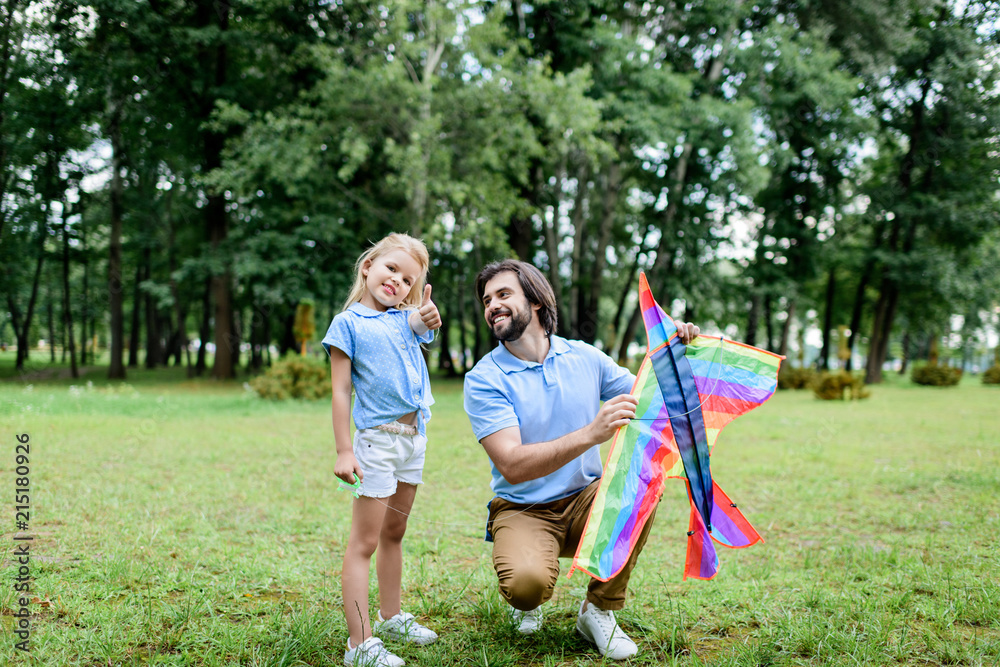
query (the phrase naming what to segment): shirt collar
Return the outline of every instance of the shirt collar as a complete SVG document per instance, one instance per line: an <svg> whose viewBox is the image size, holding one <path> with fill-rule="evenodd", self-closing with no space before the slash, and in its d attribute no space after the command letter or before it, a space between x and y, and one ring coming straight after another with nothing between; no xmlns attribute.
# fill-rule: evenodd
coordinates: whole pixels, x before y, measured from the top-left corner
<svg viewBox="0 0 1000 667"><path fill-rule="evenodd" d="M517 372L542 365L535 362L531 362L520 359L514 355L501 343L490 353L497 366L506 374ZM550 337L550 348L543 363L549 359L569 351L570 347L566 340L553 334Z"/></svg>
<svg viewBox="0 0 1000 667"><path fill-rule="evenodd" d="M365 306L359 302L355 302L349 306L347 310L363 317L372 318L380 316L395 309L390 309L387 311L379 311Z"/></svg>

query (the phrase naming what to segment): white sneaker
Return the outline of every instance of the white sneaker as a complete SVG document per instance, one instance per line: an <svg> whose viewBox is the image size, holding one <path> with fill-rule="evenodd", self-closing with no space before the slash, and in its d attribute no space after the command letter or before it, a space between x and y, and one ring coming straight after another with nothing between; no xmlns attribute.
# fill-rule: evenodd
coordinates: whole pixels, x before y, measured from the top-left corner
<svg viewBox="0 0 1000 667"><path fill-rule="evenodd" d="M586 639L596 645L601 655L614 660L620 660L628 658L636 654L638 649L635 643L621 630L616 621L613 611L599 609L592 604L587 605L586 599L581 605L576 625L578 633Z"/></svg>
<svg viewBox="0 0 1000 667"><path fill-rule="evenodd" d="M348 649L344 655L344 664L349 667L353 666L362 667L401 667L405 666L405 661L388 650L384 645L381 639L374 637L370 637L352 649L348 638Z"/></svg>
<svg viewBox="0 0 1000 667"><path fill-rule="evenodd" d="M511 617L516 624L518 632L525 635L531 635L540 630L542 623L542 613L541 606L529 611L524 611L508 606L508 610Z"/></svg>
<svg viewBox="0 0 1000 667"><path fill-rule="evenodd" d="M380 610L377 615L377 620L372 624L373 633L386 637L410 642L420 645L430 644L437 640L438 636L435 632L417 622L412 614L405 612L401 612L387 620L383 619Z"/></svg>

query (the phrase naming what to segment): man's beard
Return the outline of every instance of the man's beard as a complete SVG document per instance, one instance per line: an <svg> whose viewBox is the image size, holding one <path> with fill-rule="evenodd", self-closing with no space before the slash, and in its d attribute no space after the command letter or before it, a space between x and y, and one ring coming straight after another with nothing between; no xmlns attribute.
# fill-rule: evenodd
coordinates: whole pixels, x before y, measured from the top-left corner
<svg viewBox="0 0 1000 667"><path fill-rule="evenodd" d="M491 324L491 329L495 337L502 342L510 342L518 340L522 335L531 321L531 311L529 310L518 315L512 313L508 319L506 327L503 333L498 333L497 328L495 324Z"/></svg>

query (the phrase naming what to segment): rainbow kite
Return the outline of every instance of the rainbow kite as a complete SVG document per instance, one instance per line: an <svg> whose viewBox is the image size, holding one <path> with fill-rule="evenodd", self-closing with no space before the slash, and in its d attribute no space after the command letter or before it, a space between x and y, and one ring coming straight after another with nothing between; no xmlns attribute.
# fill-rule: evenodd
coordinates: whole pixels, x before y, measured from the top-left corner
<svg viewBox="0 0 1000 667"><path fill-rule="evenodd" d="M710 476L709 455L724 425L768 400L776 390L778 370L783 357L750 346L710 336L699 336L686 347L681 341L674 323L653 299L644 273L640 275L639 297L648 339L648 351L642 362L632 392L639 400L636 418L616 432L599 487L569 575L577 568L604 582L617 575L628 560L646 522L656 507L667 477L685 478L691 505L684 578L712 579L718 571L718 559L712 540L731 548L747 547L763 539Z"/></svg>

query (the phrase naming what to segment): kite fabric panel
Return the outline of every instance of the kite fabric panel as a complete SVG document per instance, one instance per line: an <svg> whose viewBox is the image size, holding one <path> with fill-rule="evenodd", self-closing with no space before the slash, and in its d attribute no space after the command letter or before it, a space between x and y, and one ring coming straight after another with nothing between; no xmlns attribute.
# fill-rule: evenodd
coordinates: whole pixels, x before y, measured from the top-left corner
<svg viewBox="0 0 1000 667"><path fill-rule="evenodd" d="M616 432L591 511L569 574L578 569L603 582L613 578L627 562L646 522L656 508L667 477L685 479L691 506L684 578L711 579L718 572L718 559L713 542L736 549L764 541L710 475L710 454L724 425L768 400L775 391L782 356L722 338L700 335L688 345L682 344L673 321L654 300L644 274L640 274L639 298L649 343L632 391L639 401L635 418Z"/></svg>

